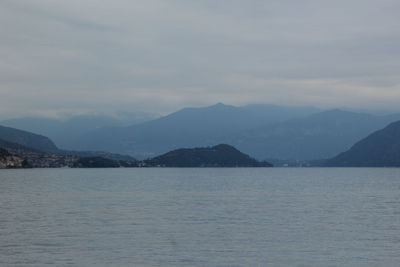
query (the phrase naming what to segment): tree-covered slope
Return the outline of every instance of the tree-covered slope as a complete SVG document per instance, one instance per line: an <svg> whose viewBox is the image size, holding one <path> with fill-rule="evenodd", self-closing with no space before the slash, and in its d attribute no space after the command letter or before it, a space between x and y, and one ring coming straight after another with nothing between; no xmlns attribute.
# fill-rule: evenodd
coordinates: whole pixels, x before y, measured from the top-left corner
<svg viewBox="0 0 400 267"><path fill-rule="evenodd" d="M48 138L44 136L20 130L13 128L2 126L0 126L0 139L9 142L18 144L27 147L46 152L55 152L59 150L52 141Z"/></svg>
<svg viewBox="0 0 400 267"><path fill-rule="evenodd" d="M358 142L348 150L331 159L326 161L325 166L366 167L400 167L400 121L394 123L392 123L383 129L375 132Z"/></svg>
<svg viewBox="0 0 400 267"><path fill-rule="evenodd" d="M109 159L101 157L84 157L86 158L81 158L76 161L73 166L73 167L78 168L115 168L120 167L120 164L116 161Z"/></svg>
<svg viewBox="0 0 400 267"><path fill-rule="evenodd" d="M9 156L10 156L10 154L6 149L0 148L0 159L3 159Z"/></svg>
<svg viewBox="0 0 400 267"><path fill-rule="evenodd" d="M270 163L260 162L243 153L231 146L224 144L215 146L202 148L182 149L178 149L167 153L149 160L144 161L147 166L179 167L271 167Z"/></svg>

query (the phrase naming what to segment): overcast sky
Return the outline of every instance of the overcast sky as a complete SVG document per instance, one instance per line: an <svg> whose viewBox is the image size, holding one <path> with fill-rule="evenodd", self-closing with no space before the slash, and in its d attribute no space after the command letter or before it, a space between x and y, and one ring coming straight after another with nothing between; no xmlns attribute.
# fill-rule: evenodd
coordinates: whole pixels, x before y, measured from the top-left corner
<svg viewBox="0 0 400 267"><path fill-rule="evenodd" d="M396 109L400 102L400 1L394 0L195 0L0 0L0 113L2 117L25 113L50 115L62 112L106 112L118 110L139 110L160 113L172 111L185 106L200 106L220 102L236 105L252 103L271 103L285 105L309 105L321 107L380 108Z"/></svg>

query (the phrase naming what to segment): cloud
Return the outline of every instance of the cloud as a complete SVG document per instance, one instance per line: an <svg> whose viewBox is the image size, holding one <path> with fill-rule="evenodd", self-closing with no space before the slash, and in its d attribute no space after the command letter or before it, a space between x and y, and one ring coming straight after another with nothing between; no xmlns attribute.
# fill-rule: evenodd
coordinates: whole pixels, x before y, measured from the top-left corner
<svg viewBox="0 0 400 267"><path fill-rule="evenodd" d="M139 109L155 112L166 112L190 105L203 105L221 102L240 104L263 102L292 105L339 106L371 108L396 108L400 97L400 55L399 2L392 0L341 0L337 1L311 0L300 1L276 0L263 1L213 0L194 1L188 0L129 0L103 1L3 0L0 4L0 22L8 27L0 28L0 105L3 116L19 113L47 113L70 110L84 110Z"/></svg>

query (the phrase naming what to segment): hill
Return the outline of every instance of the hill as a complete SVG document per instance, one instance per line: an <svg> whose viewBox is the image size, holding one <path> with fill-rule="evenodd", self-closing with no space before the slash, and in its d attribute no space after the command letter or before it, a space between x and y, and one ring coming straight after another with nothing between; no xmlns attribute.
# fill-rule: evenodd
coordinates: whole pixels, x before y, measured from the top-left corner
<svg viewBox="0 0 400 267"><path fill-rule="evenodd" d="M260 162L241 152L231 146L224 144L215 146L202 148L182 149L175 150L154 158L143 162L145 166L177 167L272 167L272 165L266 162Z"/></svg>
<svg viewBox="0 0 400 267"><path fill-rule="evenodd" d="M335 157L326 161L325 166L359 167L400 167L400 121L392 123L383 129L375 132L358 142L347 151L342 153Z"/></svg>

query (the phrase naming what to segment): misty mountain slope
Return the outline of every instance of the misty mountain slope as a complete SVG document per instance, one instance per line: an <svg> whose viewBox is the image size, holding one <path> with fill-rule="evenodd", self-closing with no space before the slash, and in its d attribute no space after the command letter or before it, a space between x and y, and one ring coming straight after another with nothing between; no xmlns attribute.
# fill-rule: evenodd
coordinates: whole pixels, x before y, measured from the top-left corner
<svg viewBox="0 0 400 267"><path fill-rule="evenodd" d="M221 104L215 105L203 108L186 108L156 120L129 127L125 127L102 129L89 134L84 137L77 140L75 149L96 150L102 150L129 154L139 158L144 158L149 157L182 147L190 147L215 145L216 137L232 135L241 131L276 122L288 118L292 118L312 113L316 110L312 108L290 108L267 105L258 105L241 107L237 107ZM264 111L274 109L273 113Z"/></svg>
<svg viewBox="0 0 400 267"><path fill-rule="evenodd" d="M307 116L321 112L323 111L319 108L304 106L292 106L294 107L286 106L281 106L270 104L252 104L241 107L240 108L246 111L252 112L253 114L257 114L261 115L264 119L264 123L268 124L276 122L282 122L290 119L306 117Z"/></svg>
<svg viewBox="0 0 400 267"><path fill-rule="evenodd" d="M8 127L0 126L0 139L9 142L14 143L31 148L42 151L47 152L56 152L58 149L52 141L48 138L44 136Z"/></svg>
<svg viewBox="0 0 400 267"><path fill-rule="evenodd" d="M259 159L294 159L307 160L329 158L347 149L357 141L371 133L385 126L396 119L400 119L400 114L395 114L387 116L376 116L367 114L337 110L332 110L312 115L305 118L294 119L283 122L244 132L239 135L223 138L223 141L235 146L242 151L251 155Z"/></svg>
<svg viewBox="0 0 400 267"><path fill-rule="evenodd" d="M56 143L59 148L69 149L76 146L73 144L80 136L104 127L117 127L137 124L155 118L152 115L143 113L131 113L127 114L122 114L121 117L117 117L101 115L82 115L76 116L66 119L47 118L35 117L29 117L5 120L0 124L10 127L35 133L42 135L47 136Z"/></svg>
<svg viewBox="0 0 400 267"><path fill-rule="evenodd" d="M0 140L0 148L8 150L18 150L30 152L37 152L39 151L32 148L27 147L16 143L11 142L1 139Z"/></svg>
<svg viewBox="0 0 400 267"><path fill-rule="evenodd" d="M325 166L362 167L400 167L400 121L397 121L380 130L375 132L358 142L347 151L340 154L333 158L326 161Z"/></svg>
<svg viewBox="0 0 400 267"><path fill-rule="evenodd" d="M0 148L25 151L30 151L42 153L42 152L51 154L64 155L72 155L82 157L99 156L116 160L122 160L135 161L135 158L130 156L100 151L76 151L59 149L51 140L47 137L29 132L16 129L9 127L0 126Z"/></svg>

